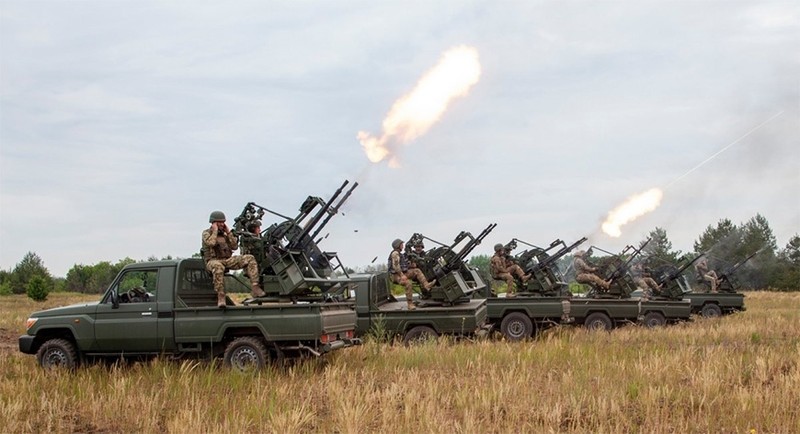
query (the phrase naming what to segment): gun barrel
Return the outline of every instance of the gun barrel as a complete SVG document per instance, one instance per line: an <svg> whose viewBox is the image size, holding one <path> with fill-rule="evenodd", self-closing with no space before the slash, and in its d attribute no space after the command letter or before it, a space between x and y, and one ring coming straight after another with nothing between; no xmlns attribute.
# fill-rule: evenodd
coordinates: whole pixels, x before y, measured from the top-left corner
<svg viewBox="0 0 800 434"><path fill-rule="evenodd" d="M568 253L576 248L583 242L587 241L587 237L582 237L581 239L572 244L568 246L563 247L559 250L533 266L529 271L537 271L549 267L553 263Z"/></svg>
<svg viewBox="0 0 800 434"><path fill-rule="evenodd" d="M349 181L345 180L341 186L336 191L329 201L327 201L317 213L305 226L302 231L288 246L290 248L300 248L304 247L304 240L313 239L313 236L309 238L309 235L319 222L330 207L332 202L339 196ZM319 231L318 231L313 235L317 235Z"/></svg>
<svg viewBox="0 0 800 434"><path fill-rule="evenodd" d="M355 188L359 185L356 181L353 186L349 189L336 205L331 208L330 209L327 216L314 233L311 237L312 239L315 238L328 223L333 216L338 213L339 209L342 205L349 197L352 193ZM333 202L334 199L343 188L347 185L348 181L346 181L338 191L337 189L337 194L328 201L329 204Z"/></svg>

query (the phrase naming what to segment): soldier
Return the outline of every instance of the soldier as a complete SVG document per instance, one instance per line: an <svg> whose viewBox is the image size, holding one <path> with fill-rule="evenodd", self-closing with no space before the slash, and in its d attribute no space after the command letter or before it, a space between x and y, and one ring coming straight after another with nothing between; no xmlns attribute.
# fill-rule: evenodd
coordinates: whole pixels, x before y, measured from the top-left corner
<svg viewBox="0 0 800 434"><path fill-rule="evenodd" d="M424 250L424 243L420 240L415 243L413 247L413 251L408 259L409 259L409 265L408 270L405 274L408 278L418 282L423 289L424 295L429 295L430 288L436 284L436 278L429 282L428 282L423 272L420 268L418 262L423 260L426 254Z"/></svg>
<svg viewBox="0 0 800 434"><path fill-rule="evenodd" d="M706 257L702 257L695 265L695 269L698 275L698 279L702 279L710 282L711 288L711 293L716 293L719 282L719 278L714 270L709 270L707 259Z"/></svg>
<svg viewBox="0 0 800 434"><path fill-rule="evenodd" d="M521 279L523 284L529 280L530 276L529 274L526 275L519 265L515 264L506 258L506 253L504 245L499 243L494 246L495 253L492 257L490 263L490 272L493 279L504 280L507 285L506 297L516 297L515 288L514 275Z"/></svg>
<svg viewBox="0 0 800 434"><path fill-rule="evenodd" d="M388 269L393 283L403 285L405 288L406 299L409 310L414 310L412 284L411 279L413 278L419 282L425 290L429 290L433 283L427 281L423 273L418 269L409 269L409 264L407 256L403 252L404 242L399 239L395 239L392 243L393 249L389 256L388 263Z"/></svg>
<svg viewBox="0 0 800 434"><path fill-rule="evenodd" d="M580 250L574 254L573 266L576 273L576 281L580 283L592 284L605 290L610 289L610 282L602 279L596 273L598 269L589 265L583 258L587 252Z"/></svg>
<svg viewBox="0 0 800 434"><path fill-rule="evenodd" d="M662 288L649 274L640 261L631 267L631 272L634 282L638 287L643 289L646 297L651 297L655 294L658 294Z"/></svg>
<svg viewBox="0 0 800 434"><path fill-rule="evenodd" d="M263 242L261 239L261 221L257 220L249 221L245 228L247 232L241 233L241 238L242 254L249 254L254 255L259 252L263 246Z"/></svg>
<svg viewBox="0 0 800 434"><path fill-rule="evenodd" d="M222 211L213 211L210 215L209 221L212 225L202 233L202 250L207 270L212 273L214 289L217 293L217 305L221 308L226 308L226 297L224 283L224 273L227 268L236 270L245 268L251 282L253 297L260 297L265 295L259 284L259 275L257 263L254 257L248 254L237 256L232 256L232 252L238 248L236 237L232 233L225 223L226 218Z"/></svg>

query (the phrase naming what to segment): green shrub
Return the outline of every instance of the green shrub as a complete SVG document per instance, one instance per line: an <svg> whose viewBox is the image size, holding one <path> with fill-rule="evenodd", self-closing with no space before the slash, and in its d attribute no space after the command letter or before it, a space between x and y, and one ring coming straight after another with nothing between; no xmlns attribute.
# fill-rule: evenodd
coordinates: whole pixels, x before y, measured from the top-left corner
<svg viewBox="0 0 800 434"><path fill-rule="evenodd" d="M3 282L0 286L0 296L5 296L12 295L13 293L11 286L9 282Z"/></svg>
<svg viewBox="0 0 800 434"><path fill-rule="evenodd" d="M35 301L42 301L46 300L49 293L48 282L43 277L39 276L33 276L30 280L27 286L27 296Z"/></svg>

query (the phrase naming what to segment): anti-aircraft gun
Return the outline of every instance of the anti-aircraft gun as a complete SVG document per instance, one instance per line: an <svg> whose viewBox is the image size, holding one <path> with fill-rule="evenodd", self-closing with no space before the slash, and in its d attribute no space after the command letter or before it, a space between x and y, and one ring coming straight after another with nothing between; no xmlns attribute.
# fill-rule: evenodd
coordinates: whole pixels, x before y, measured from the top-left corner
<svg viewBox="0 0 800 434"><path fill-rule="evenodd" d="M279 298L289 298L295 301L306 300L333 299L346 296L349 278L336 253L323 251L318 246L324 237L316 238L359 184L355 183L345 192L349 181L344 181L327 202L319 197L309 196L300 206L298 215L294 219L252 202L248 203L240 214L235 220L233 233L239 237L242 252L254 255L258 263L262 286L268 297ZM250 231L258 226L266 213L279 217L283 222L274 223L265 230L257 234ZM345 277L339 279L334 276L338 269Z"/></svg>
<svg viewBox="0 0 800 434"><path fill-rule="evenodd" d="M509 252L514 250L520 243L530 248L510 258L521 267L526 274L530 274L530 278L525 285L518 281L520 295L527 293L544 296L572 296L562 273L557 266L557 261L588 239L584 237L568 246L562 239L557 239L545 248L537 246L515 238L505 245L505 250Z"/></svg>
<svg viewBox="0 0 800 434"><path fill-rule="evenodd" d="M735 272L764 249L763 248L754 252L738 262L728 267L721 272L718 273L718 278L719 282L717 288L718 292L729 293L735 293L738 285L734 277ZM708 284L701 276L698 280L699 283Z"/></svg>
<svg viewBox="0 0 800 434"><path fill-rule="evenodd" d="M406 251L409 261L414 262L429 281L436 279L436 284L428 291L422 291L423 304L452 304L462 301L469 301L468 297L471 293L483 290L486 284L475 269L468 266L465 262L467 257L496 226L494 223L489 225L475 237L469 232L463 231L458 234L451 245L446 245L416 232L406 244ZM438 245L421 256L410 250L414 245L423 240L428 240Z"/></svg>
<svg viewBox="0 0 800 434"><path fill-rule="evenodd" d="M691 291L691 287L687 278L684 273L700 259L704 254L702 253L689 260L685 255L681 260L677 266L667 263L657 267L650 273L655 282L659 285L660 289L654 292L654 296L658 298L664 298L672 300L679 300L683 298L684 294Z"/></svg>
<svg viewBox="0 0 800 434"><path fill-rule="evenodd" d="M610 286L608 290L592 286L591 290L587 292L587 297L594 298L629 298L631 294L637 287L629 271L631 265L650 241L649 237L646 242L639 247L628 245L617 255L594 246L590 247L589 251L598 250L608 254L609 256L599 261L598 267L601 271L604 280L610 282Z"/></svg>

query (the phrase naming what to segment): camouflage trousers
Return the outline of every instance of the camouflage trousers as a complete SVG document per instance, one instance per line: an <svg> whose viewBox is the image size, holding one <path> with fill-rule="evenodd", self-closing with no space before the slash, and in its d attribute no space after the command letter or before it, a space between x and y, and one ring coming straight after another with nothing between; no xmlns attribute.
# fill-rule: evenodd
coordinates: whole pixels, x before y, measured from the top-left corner
<svg viewBox="0 0 800 434"><path fill-rule="evenodd" d="M521 280L524 279L525 274L521 267L516 264L507 267L507 272L499 273L492 277L495 279L502 280L506 281L507 289L507 294L514 294L516 291L516 286L515 282L514 277L515 276Z"/></svg>
<svg viewBox="0 0 800 434"><path fill-rule="evenodd" d="M211 259L207 261L206 268L212 275L214 289L218 293L225 294L224 273L226 268L232 270L246 269L246 273L250 280L253 287L259 286L259 282L258 277L259 275L257 262L252 255L246 254L247 255L235 256L225 259Z"/></svg>
<svg viewBox="0 0 800 434"><path fill-rule="evenodd" d="M581 273L576 276L576 281L580 283L584 283L596 286L605 290L609 290L609 284L604 281L603 279L596 275L591 273Z"/></svg>
<svg viewBox="0 0 800 434"><path fill-rule="evenodd" d="M391 273L391 279L393 283L403 285L405 289L406 300L409 302L413 301L413 296L412 283L406 275L402 273Z"/></svg>
<svg viewBox="0 0 800 434"><path fill-rule="evenodd" d="M642 289L645 296L649 298L661 293L657 283L652 278L648 277L634 277L634 282L637 287Z"/></svg>
<svg viewBox="0 0 800 434"><path fill-rule="evenodd" d="M405 276L409 279L415 281L424 288L424 287L428 285L428 282L423 272L418 268L410 268L405 272Z"/></svg>
<svg viewBox="0 0 800 434"><path fill-rule="evenodd" d="M511 273L499 273L493 278L500 280L504 280L507 286L506 293L507 295L515 293L515 284L514 279Z"/></svg>
<svg viewBox="0 0 800 434"><path fill-rule="evenodd" d="M712 270L707 273L703 275L703 279L709 282L711 286L711 291L713 292L717 292L718 278L716 272Z"/></svg>

